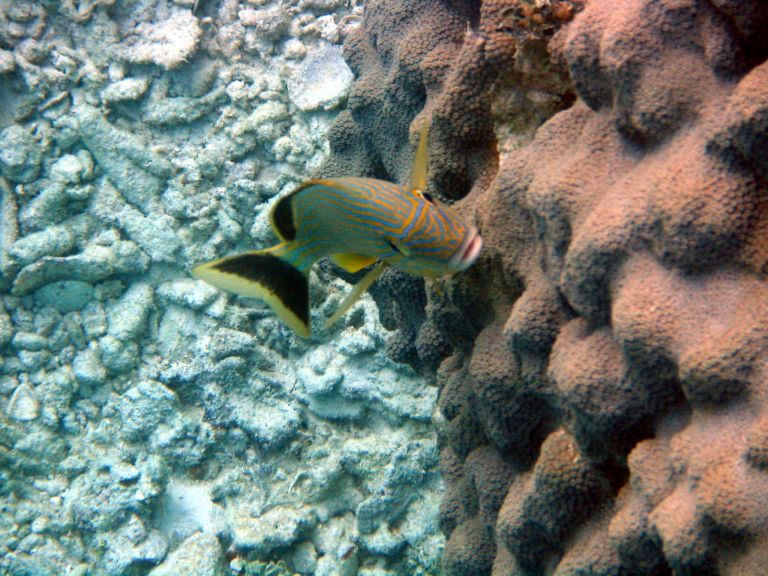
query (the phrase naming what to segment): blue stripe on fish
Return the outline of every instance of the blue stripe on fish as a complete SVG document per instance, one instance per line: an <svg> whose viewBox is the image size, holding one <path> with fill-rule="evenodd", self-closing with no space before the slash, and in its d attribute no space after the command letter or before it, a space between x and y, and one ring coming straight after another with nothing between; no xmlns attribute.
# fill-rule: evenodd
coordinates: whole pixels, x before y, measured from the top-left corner
<svg viewBox="0 0 768 576"><path fill-rule="evenodd" d="M423 127L411 176L411 188L376 179L356 177L310 180L277 201L271 213L270 223L283 242L269 249L230 257L204 264L193 269L194 274L219 288L265 300L286 323L303 337L310 334L308 313L302 309L308 287L307 278L313 264L321 258L333 255L334 261L353 272L378 260L382 263L370 271L330 320L335 321L389 264L410 273L430 277L447 275L465 269L476 259L482 243L474 228L468 225L447 206L435 202L422 192L426 185L427 130ZM249 269L252 264L264 268L256 271Z"/></svg>

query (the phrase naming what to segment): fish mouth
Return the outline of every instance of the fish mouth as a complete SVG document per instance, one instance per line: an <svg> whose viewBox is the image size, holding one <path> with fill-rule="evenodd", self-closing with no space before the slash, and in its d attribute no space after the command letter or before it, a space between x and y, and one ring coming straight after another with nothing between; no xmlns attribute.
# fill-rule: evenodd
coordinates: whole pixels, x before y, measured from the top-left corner
<svg viewBox="0 0 768 576"><path fill-rule="evenodd" d="M465 237L457 251L455 252L450 261L451 268L457 271L462 271L472 265L477 258L483 246L483 242L474 226Z"/></svg>

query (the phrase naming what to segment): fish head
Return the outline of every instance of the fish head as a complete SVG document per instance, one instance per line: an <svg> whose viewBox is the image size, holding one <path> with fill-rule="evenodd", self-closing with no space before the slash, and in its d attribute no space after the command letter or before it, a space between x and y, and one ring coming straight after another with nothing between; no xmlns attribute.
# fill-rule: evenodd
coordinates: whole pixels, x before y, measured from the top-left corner
<svg viewBox="0 0 768 576"><path fill-rule="evenodd" d="M466 223L453 209L426 193L414 191L417 196L417 202L423 203L420 210L415 211L416 215L406 228L406 234L395 239L389 238L387 243L397 253L387 262L411 274L430 277L439 277L453 274L465 270L475 262L483 246L483 241L475 227Z"/></svg>

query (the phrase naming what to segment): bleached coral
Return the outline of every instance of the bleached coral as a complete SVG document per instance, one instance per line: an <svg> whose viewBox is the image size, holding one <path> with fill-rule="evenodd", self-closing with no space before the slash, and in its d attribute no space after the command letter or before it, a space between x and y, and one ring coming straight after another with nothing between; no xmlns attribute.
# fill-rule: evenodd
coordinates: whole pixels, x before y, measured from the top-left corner
<svg viewBox="0 0 768 576"><path fill-rule="evenodd" d="M151 23L143 22L137 26L132 43L124 49L123 56L128 62L141 63L152 63L167 69L177 68L189 60L196 50L202 34L198 19L189 10L173 12L166 20Z"/></svg>
<svg viewBox="0 0 768 576"><path fill-rule="evenodd" d="M190 264L276 240L263 221L274 197L295 188L327 154L326 132L345 94L337 92L316 108L299 109L285 89L292 70L303 70L306 54L332 54L334 71L351 75L335 45L350 29L347 2L280 5L264 2L137 2L40 3L21 3L0 26L12 41L4 42L1 124L12 126L0 148L0 284L0 499L6 512L0 518L0 573L129 573L196 573L218 576L226 568L221 545L235 542L234 553L279 556L294 569L330 575L376 558L382 567L405 561L433 568L443 539L437 534L435 438L428 424L437 391L423 377L384 358L384 332L370 298L363 299L333 331L319 329L316 342L299 341L259 304L229 296L187 277ZM312 290L323 303L314 310L318 326L350 287L324 271L312 276ZM263 15L275 19L268 42L257 39ZM277 534L270 521L293 518L296 529ZM358 532L356 517L360 503L363 532ZM23 482L23 497L8 496Z"/></svg>

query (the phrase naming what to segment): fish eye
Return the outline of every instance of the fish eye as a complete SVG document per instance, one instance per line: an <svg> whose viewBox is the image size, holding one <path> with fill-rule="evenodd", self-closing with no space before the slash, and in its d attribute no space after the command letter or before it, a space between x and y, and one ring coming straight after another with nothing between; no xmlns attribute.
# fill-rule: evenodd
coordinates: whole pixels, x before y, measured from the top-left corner
<svg viewBox="0 0 768 576"><path fill-rule="evenodd" d="M434 204L434 201L432 195L428 193L424 192L423 191L422 196L428 203Z"/></svg>

